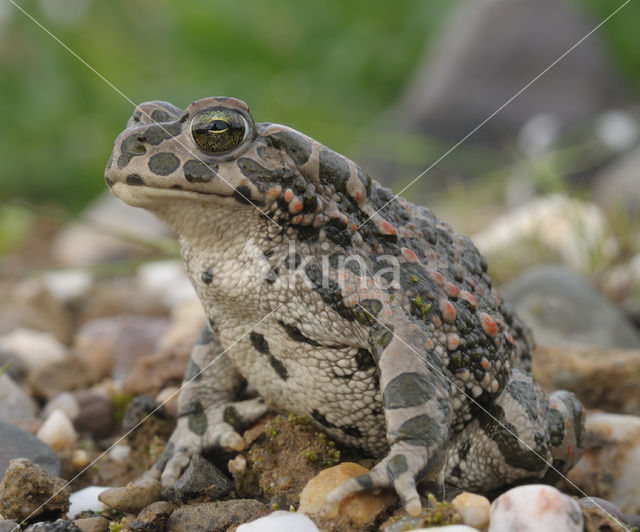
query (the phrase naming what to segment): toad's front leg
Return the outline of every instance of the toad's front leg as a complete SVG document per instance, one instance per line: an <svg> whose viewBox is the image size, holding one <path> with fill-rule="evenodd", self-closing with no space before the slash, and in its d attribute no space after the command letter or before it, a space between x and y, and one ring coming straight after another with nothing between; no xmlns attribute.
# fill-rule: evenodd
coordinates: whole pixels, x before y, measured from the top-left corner
<svg viewBox="0 0 640 532"><path fill-rule="evenodd" d="M376 322L372 328L370 336L372 351L377 360L387 426L387 437L390 447L389 454L368 473L348 480L328 494L327 503L333 507L347 496L363 490L390 487L394 488L407 512L412 515L418 515L422 509L415 483L437 476L445 461L449 439L449 428L452 415L450 400L450 386L441 370L442 364L434 353L426 352L427 339L425 333L416 325L407 321L400 320L388 323Z"/></svg>
<svg viewBox="0 0 640 532"><path fill-rule="evenodd" d="M200 337L193 349L178 399L178 421L177 426L159 460L148 474L154 477L161 476L163 486L170 486L177 480L188 465L192 456L210 449L220 448L234 450L241 450L246 446L241 434L244 428L262 416L268 409L261 398L257 398L240 401L235 400L244 386L244 380L234 367L222 348L216 336L206 324Z"/></svg>

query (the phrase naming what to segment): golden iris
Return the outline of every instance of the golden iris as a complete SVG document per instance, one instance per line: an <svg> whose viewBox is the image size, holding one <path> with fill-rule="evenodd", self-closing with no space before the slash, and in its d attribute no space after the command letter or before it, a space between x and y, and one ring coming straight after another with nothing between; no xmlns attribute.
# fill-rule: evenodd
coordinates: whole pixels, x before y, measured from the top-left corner
<svg viewBox="0 0 640 532"><path fill-rule="evenodd" d="M245 136L247 126L244 117L238 113L224 108L213 108L202 111L193 118L191 125L192 136L197 145L204 151L210 153L221 153L231 150L241 144Z"/></svg>

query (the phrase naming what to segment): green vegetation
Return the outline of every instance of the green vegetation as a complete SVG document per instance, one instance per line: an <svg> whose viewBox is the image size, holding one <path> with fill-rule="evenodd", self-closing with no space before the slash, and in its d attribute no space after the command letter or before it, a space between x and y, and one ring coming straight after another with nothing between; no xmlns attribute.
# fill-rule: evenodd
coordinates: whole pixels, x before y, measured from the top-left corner
<svg viewBox="0 0 640 532"><path fill-rule="evenodd" d="M232 0L175 2L165 0L46 2L23 0L20 5L135 103L160 98L184 107L194 99L211 95L234 95L249 102L257 121L279 121L300 129L348 155L381 135L382 114L399 95L442 22L459 0L379 0L295 2L291 0L253 1L240 4ZM0 91L3 111L0 126L0 202L16 198L51 203L76 211L105 188L101 177L115 136L123 127L133 108L130 103L13 6L7 4L0 12ZM640 3L631 3L601 29L611 46L615 60L634 86L640 87L640 35L633 24L640 18ZM574 0L587 6L596 20L601 20L615 8L610 3L593 0ZM400 144L407 150L412 144L408 138ZM423 142L418 142L420 157L424 157Z"/></svg>

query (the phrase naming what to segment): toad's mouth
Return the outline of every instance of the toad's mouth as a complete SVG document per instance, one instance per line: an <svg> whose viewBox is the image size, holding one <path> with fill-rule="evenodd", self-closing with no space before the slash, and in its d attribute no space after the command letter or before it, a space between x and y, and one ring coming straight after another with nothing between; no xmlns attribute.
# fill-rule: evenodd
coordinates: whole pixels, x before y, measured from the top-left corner
<svg viewBox="0 0 640 532"><path fill-rule="evenodd" d="M165 203L168 201L178 199L184 199L202 202L221 202L228 201L239 202L259 207L264 207L264 201L252 198L242 197L238 199L238 192L234 191L229 194L219 194L211 192L188 190L175 185L169 188L154 187L136 182L114 182L105 176L105 180L112 193L121 200L130 205L136 207L149 208L151 205Z"/></svg>

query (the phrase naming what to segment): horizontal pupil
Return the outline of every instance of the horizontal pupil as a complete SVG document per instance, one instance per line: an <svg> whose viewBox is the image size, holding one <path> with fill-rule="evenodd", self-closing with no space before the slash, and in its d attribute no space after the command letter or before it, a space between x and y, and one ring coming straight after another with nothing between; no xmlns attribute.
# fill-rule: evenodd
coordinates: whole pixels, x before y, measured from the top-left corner
<svg viewBox="0 0 640 532"><path fill-rule="evenodd" d="M213 121L207 124L206 129L209 131L216 132L223 131L229 128L230 126L229 122L228 122L224 120L213 120Z"/></svg>

